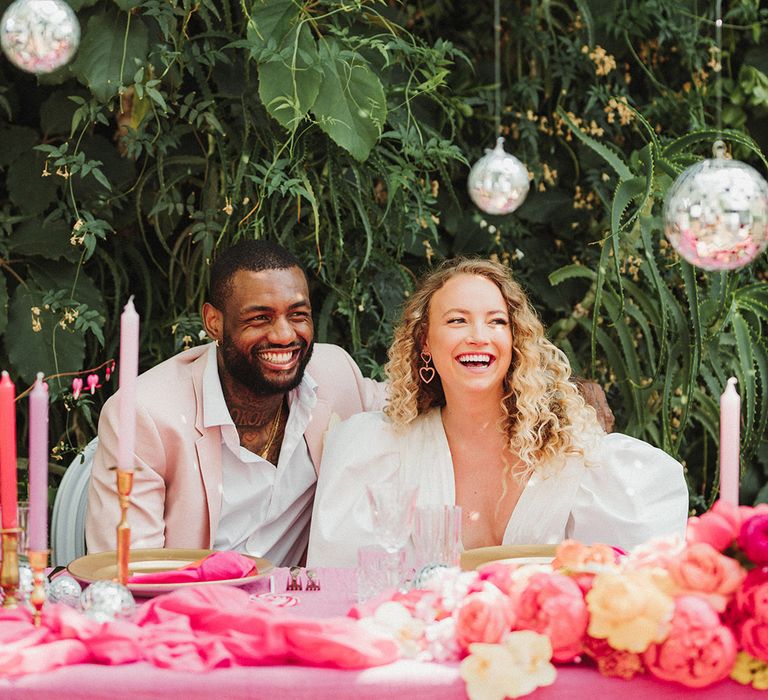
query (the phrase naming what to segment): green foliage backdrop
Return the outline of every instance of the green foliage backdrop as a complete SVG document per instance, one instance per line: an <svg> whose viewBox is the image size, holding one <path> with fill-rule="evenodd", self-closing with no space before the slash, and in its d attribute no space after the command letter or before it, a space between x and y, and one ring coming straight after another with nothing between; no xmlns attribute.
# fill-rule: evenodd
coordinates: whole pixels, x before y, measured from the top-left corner
<svg viewBox="0 0 768 700"><path fill-rule="evenodd" d="M728 376L737 375L744 405L742 498L767 502L768 349L761 332L768 319L767 257L729 274L706 274L682 263L662 238L660 214L665 191L682 168L709 154L720 117L733 155L766 172L762 154L768 146L768 11L756 0L728 2L722 56L715 45L714 3L664 0L501 0L502 123L494 118L493 5L440 0L406 2L269 0L70 0L84 31L74 63L40 80L0 62L0 303L0 364L10 368L21 391L39 370L53 376L55 455L63 459L94 435L98 406L112 388L102 365L117 354L119 310L132 293L142 317L142 368L201 340L198 311L215 248L248 237L274 237L299 255L311 273L318 339L347 346L368 374L378 374L401 302L424 267L454 254L496 255L512 265L578 373L604 385L621 429L655 443L686 462L694 508L710 504L717 486L717 399ZM532 174L529 200L511 217L490 217L473 208L464 190L468 168L493 142L498 127ZM74 397L72 377L86 378L93 367L102 387Z"/></svg>

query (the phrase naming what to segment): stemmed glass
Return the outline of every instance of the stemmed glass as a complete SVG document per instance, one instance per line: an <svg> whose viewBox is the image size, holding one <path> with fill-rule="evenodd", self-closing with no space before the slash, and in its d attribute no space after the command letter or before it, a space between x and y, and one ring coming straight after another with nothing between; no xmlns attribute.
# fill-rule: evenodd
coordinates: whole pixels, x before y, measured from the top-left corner
<svg viewBox="0 0 768 700"><path fill-rule="evenodd" d="M397 479L389 480L367 486L367 493L371 511L374 538L386 553L385 579L384 584L386 588L401 586L403 575L404 548L412 532L418 487Z"/></svg>

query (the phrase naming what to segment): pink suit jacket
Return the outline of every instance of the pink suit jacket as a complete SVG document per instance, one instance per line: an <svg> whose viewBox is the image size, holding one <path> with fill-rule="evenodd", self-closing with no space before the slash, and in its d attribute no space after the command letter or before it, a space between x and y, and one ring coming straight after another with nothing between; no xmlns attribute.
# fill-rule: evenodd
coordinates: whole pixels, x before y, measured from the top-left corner
<svg viewBox="0 0 768 700"><path fill-rule="evenodd" d="M134 483L128 515L133 548L211 548L220 514L222 483L222 447L220 427L203 428L202 397L203 376L208 356L208 346L203 345L180 353L144 373L138 378ZM350 356L338 346L317 343L306 372L317 382L317 401L304 436L316 471L320 465L325 434L333 414L343 420L357 413L379 409L385 404L384 386L364 377ZM118 393L104 404L99 421L99 444L95 453L89 489L86 522L86 540L88 552L115 550L119 509L114 470L117 463L119 424Z"/></svg>

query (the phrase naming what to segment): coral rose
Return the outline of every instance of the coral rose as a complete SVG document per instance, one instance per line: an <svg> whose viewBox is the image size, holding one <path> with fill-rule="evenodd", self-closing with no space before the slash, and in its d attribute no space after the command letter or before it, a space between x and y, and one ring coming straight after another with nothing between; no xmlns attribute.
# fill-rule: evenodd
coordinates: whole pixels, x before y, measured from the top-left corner
<svg viewBox="0 0 768 700"><path fill-rule="evenodd" d="M586 596L590 619L587 632L593 637L604 639L615 649L639 653L645 651L652 642L661 642L665 637L674 608L673 599L658 587L655 570L626 571L622 574L602 573L595 577L592 588Z"/></svg>
<svg viewBox="0 0 768 700"><path fill-rule="evenodd" d="M550 639L553 649L552 659L557 662L569 662L582 651L582 639L586 630L589 615L579 585L565 575L539 573L532 576L518 601L516 627L520 629L528 629L545 635Z"/></svg>
<svg viewBox="0 0 768 700"><path fill-rule="evenodd" d="M471 643L499 643L511 629L511 621L508 603L504 596L499 593L494 595L488 591L483 591L469 594L454 613L456 640L461 649L467 649Z"/></svg>
<svg viewBox="0 0 768 700"><path fill-rule="evenodd" d="M742 523L754 515L768 513L768 504L761 504L756 507L736 506L719 499L709 511L698 517L689 517L686 538L689 543L706 542L721 552L728 548L734 541L738 537Z"/></svg>
<svg viewBox="0 0 768 700"><path fill-rule="evenodd" d="M768 514L763 513L754 515L742 523L738 536L738 544L750 560L758 566L768 564Z"/></svg>
<svg viewBox="0 0 768 700"><path fill-rule="evenodd" d="M556 548L556 555L552 565L555 569L562 568L580 571L591 566L597 569L601 567L615 565L619 558L619 554L613 547L603 544L586 545L573 540L565 540Z"/></svg>
<svg viewBox="0 0 768 700"><path fill-rule="evenodd" d="M674 681L693 688L700 688L717 682L729 676L736 658L737 646L732 632L720 623L719 616L703 599L693 596L682 596L675 601L675 610L667 638L659 644L652 644L643 656L646 667L652 675L665 680Z"/></svg>
<svg viewBox="0 0 768 700"><path fill-rule="evenodd" d="M689 545L677 557L668 561L667 568L673 581L682 593L699 594L706 598L715 610L723 612L731 595L737 590L746 576L746 572L737 561L722 554L709 544L701 542Z"/></svg>

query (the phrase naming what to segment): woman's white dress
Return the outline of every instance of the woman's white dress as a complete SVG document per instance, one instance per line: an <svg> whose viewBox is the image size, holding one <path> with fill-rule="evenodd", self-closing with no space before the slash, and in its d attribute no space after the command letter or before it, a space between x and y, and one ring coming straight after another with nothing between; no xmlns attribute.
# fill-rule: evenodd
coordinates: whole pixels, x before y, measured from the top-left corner
<svg viewBox="0 0 768 700"><path fill-rule="evenodd" d="M583 456L569 457L558 470L541 464L534 472L523 491L507 525L502 544L530 544L557 543L568 537L586 543L601 542L629 549L655 536L684 535L688 511L688 493L682 465L663 451L637 439L618 433L605 434L597 428ZM399 477L419 486L417 505L455 504L455 486L451 455L439 411L437 407L398 431L381 412L358 414L343 422L328 434L316 491L307 564L317 566L355 566L357 547L375 543L365 486L391 478L399 471Z"/></svg>

